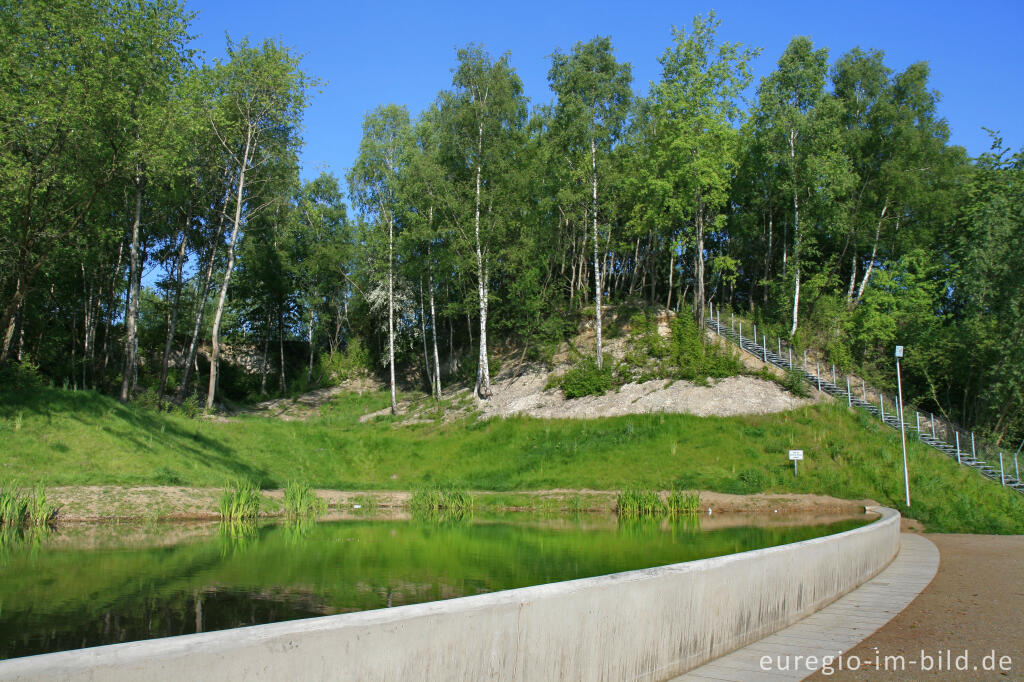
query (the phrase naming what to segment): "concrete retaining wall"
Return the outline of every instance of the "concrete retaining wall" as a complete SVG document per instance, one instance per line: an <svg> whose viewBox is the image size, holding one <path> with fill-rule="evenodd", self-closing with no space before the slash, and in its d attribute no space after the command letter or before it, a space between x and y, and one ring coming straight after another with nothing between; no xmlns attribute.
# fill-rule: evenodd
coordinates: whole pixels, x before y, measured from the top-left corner
<svg viewBox="0 0 1024 682"><path fill-rule="evenodd" d="M883 508L877 522L844 533L786 545L693 562L416 605L85 649L0 662L0 679L5 680L234 680L665 680L795 622L873 577L895 557L899 547L899 513Z"/></svg>

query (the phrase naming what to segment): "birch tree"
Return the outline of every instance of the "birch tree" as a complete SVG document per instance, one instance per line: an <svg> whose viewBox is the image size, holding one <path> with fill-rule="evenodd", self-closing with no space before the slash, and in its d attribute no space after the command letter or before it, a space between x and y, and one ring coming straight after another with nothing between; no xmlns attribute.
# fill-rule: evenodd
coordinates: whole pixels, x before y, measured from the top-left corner
<svg viewBox="0 0 1024 682"><path fill-rule="evenodd" d="M359 155L348 176L348 181L351 198L362 214L380 230L387 229L387 266L386 270L388 333L388 362L392 415L397 413L395 366L395 246L396 230L400 225L402 209L399 181L406 162L407 146L411 140L411 125L407 109L403 106L385 104L365 116Z"/></svg>
<svg viewBox="0 0 1024 682"><path fill-rule="evenodd" d="M488 318L490 287L494 253L500 246L501 230L507 227L511 212L512 172L526 114L521 81L509 64L508 54L494 61L481 46L472 45L457 51L458 65L453 78L454 134L451 141L455 162L463 172L461 180L472 182L470 198L472 234L467 236L474 253L479 322L479 350L475 394L482 400L491 396L488 354Z"/></svg>
<svg viewBox="0 0 1024 682"><path fill-rule="evenodd" d="M556 51L552 56L552 65L547 77L552 89L558 96L554 119L554 126L561 140L570 168L582 169L591 193L589 211L592 224L596 350L596 365L602 368L602 296L604 287L600 254L598 158L607 159L621 134L632 96L631 81L631 65L616 62L609 37L598 37L586 43L577 43L569 55ZM588 162L581 163L580 155Z"/></svg>
<svg viewBox="0 0 1024 682"><path fill-rule="evenodd" d="M255 48L245 40L238 43L228 42L226 62L217 61L210 72L216 97L216 105L211 112L212 129L233 169L236 183L232 191L234 207L226 253L226 264L215 311L211 336L210 376L205 408L212 409L216 393L220 344L220 332L226 298L235 261L235 248L243 221L260 208L260 186L246 186L247 174L284 159L293 158L300 141L298 127L307 97L307 90L312 84L299 67L299 58L292 55L288 49L270 40Z"/></svg>
<svg viewBox="0 0 1024 682"><path fill-rule="evenodd" d="M752 78L748 64L760 51L734 43L716 44L715 33L720 23L712 12L707 18L695 17L690 33L682 29L673 29L674 44L661 57L662 79L652 87L653 112L655 119L655 166L672 197L672 204L687 213L672 216L678 221L688 220L691 226L690 239L693 250L695 283L694 308L699 327L703 330L705 309L705 237L708 232L723 225L724 217L721 212L728 198L738 151L737 127L741 122L740 97Z"/></svg>

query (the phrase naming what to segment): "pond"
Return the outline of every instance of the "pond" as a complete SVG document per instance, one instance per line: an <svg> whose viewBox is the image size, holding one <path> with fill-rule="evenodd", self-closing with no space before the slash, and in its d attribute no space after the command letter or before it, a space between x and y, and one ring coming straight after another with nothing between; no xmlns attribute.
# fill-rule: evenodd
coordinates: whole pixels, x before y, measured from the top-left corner
<svg viewBox="0 0 1024 682"><path fill-rule="evenodd" d="M71 526L46 534L6 535L0 545L0 657L4 658L423 602L651 567L783 544L848 530L868 522L868 518L795 519L769 518L770 524L735 514L721 517L629 522L591 515L553 519L510 515L475 519L394 520L362 519L288 525L275 524L230 527L206 524Z"/></svg>

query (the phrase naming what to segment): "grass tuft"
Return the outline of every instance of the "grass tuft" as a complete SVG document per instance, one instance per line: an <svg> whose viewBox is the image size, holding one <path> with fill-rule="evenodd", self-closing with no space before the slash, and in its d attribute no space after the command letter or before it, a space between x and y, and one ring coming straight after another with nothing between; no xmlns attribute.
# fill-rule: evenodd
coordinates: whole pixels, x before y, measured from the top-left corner
<svg viewBox="0 0 1024 682"><path fill-rule="evenodd" d="M284 497L286 515L291 518L309 518L314 519L326 513L328 506L327 501L317 496L309 484L305 482L291 481L286 485Z"/></svg>
<svg viewBox="0 0 1024 682"><path fill-rule="evenodd" d="M260 511L261 499L260 491L254 483L247 479L239 479L224 487L218 506L222 519L229 521L237 521L256 519Z"/></svg>

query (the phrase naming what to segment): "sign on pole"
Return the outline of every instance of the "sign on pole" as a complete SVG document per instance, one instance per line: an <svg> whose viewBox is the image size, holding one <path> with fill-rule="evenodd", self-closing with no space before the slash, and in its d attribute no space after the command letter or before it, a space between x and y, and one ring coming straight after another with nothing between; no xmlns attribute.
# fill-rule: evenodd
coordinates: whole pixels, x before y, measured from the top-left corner
<svg viewBox="0 0 1024 682"><path fill-rule="evenodd" d="M797 471L798 461L803 460L804 456L803 450L791 449L789 452L789 459L793 461L794 467L794 476L797 476Z"/></svg>

